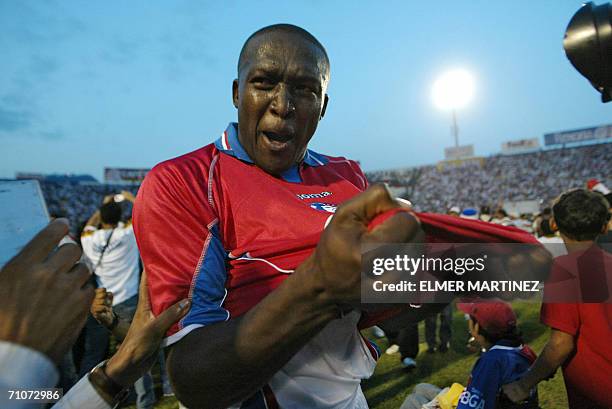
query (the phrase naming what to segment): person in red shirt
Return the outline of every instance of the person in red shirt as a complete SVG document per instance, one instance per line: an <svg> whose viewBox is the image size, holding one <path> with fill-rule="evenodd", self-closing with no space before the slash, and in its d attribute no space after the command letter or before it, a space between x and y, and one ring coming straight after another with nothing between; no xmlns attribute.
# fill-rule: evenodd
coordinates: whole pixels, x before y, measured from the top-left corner
<svg viewBox="0 0 612 409"><path fill-rule="evenodd" d="M559 230L567 248L568 255L557 258L550 277L545 284L545 299L541 308L541 321L552 329L550 338L539 358L522 379L504 386L504 391L515 403L525 399L530 388L553 374L558 367L562 366L570 409L595 409L612 408L612 343L612 260L612 256L594 244L597 236L606 233L610 216L608 203L601 194L578 189L563 193L554 205L552 227Z"/></svg>

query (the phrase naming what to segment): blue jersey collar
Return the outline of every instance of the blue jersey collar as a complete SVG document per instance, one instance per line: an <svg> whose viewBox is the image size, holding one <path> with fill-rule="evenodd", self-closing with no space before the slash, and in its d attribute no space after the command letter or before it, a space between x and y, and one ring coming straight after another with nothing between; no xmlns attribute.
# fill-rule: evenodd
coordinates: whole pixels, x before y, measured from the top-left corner
<svg viewBox="0 0 612 409"><path fill-rule="evenodd" d="M231 122L222 134L220 138L215 141L215 145L218 150L224 153L235 157L245 162L253 164L253 162L239 142L238 135L238 123ZM303 163L313 167L325 165L328 163L328 158L309 149L307 149L304 156ZM281 175L284 180L297 183L301 182L301 179L299 175L298 166L293 166Z"/></svg>

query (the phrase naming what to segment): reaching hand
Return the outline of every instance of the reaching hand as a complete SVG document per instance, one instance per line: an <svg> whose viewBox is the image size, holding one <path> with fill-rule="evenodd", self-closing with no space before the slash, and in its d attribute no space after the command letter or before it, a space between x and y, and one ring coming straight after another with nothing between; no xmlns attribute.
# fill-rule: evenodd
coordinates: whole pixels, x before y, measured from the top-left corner
<svg viewBox="0 0 612 409"><path fill-rule="evenodd" d="M61 239L68 234L69 228L66 219L56 219L40 232L11 260L0 270L0 340L17 343L44 353L57 363L72 345L84 324L94 293L93 288L89 284L90 272L84 264L78 263L82 252L75 243L62 244L57 250L53 251Z"/></svg>
<svg viewBox="0 0 612 409"><path fill-rule="evenodd" d="M113 292L107 292L105 288L95 288L95 294L93 302L91 306L90 311L92 315L99 323L108 328L112 325L114 317L112 306L113 296Z"/></svg>
<svg viewBox="0 0 612 409"><path fill-rule="evenodd" d="M186 314L190 306L190 301L185 299L176 303L156 317L152 314L145 271L143 272L140 285L138 306L133 320L125 339L114 356L109 359L106 368L106 374L118 384L126 387L131 385L149 369L157 358L157 354L166 332L171 326Z"/></svg>

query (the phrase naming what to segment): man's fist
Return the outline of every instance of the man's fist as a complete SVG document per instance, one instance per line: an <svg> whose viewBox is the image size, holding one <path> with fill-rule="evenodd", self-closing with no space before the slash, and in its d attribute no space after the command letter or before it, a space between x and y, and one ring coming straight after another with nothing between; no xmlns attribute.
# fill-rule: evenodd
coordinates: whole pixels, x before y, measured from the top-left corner
<svg viewBox="0 0 612 409"><path fill-rule="evenodd" d="M325 230L312 257L317 279L334 303L356 306L360 305L361 289L362 245L378 243L406 243L418 238L421 231L416 217L407 209L394 199L384 185L378 184L341 205ZM389 211L391 215L372 228L370 225L376 218Z"/></svg>
<svg viewBox="0 0 612 409"><path fill-rule="evenodd" d="M91 306L90 311L92 315L99 323L108 328L113 324L114 316L112 308L113 295L111 292L107 292L105 288L95 288L95 294L93 302Z"/></svg>

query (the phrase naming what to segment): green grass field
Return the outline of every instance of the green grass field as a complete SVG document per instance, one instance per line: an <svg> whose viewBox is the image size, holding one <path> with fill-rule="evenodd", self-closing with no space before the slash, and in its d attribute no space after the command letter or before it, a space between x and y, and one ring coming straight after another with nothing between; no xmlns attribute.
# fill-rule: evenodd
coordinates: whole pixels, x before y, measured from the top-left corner
<svg viewBox="0 0 612 409"><path fill-rule="evenodd" d="M417 358L418 366L416 370L408 374L401 368L399 354L389 355L383 354L388 346L386 338L375 339L383 353L375 372L371 378L363 382L363 389L371 409L398 409L405 398L416 384L425 382L444 387L456 382L465 385L471 369L478 357L466 350L467 324L462 314L456 311L453 318L453 337L450 350L445 353L425 354L426 345L423 341L420 345L420 352ZM526 342L539 354L548 339L548 329L539 323L539 303L520 303L513 304ZM561 374L559 370L557 374L551 381L543 382L539 385L540 406L545 409L567 409L566 393ZM166 397L160 400L155 407L162 409L176 409L178 405L175 399ZM420 324L420 340L424 341L424 325ZM367 337L374 339L370 332L366 330Z"/></svg>
<svg viewBox="0 0 612 409"><path fill-rule="evenodd" d="M455 312L453 319L453 337L450 350L445 353L425 354L426 344L421 341L420 352L417 358L418 365L416 370L407 374L402 368L399 361L399 354L391 355L383 354L372 377L363 382L364 393L372 409L398 409L416 384L424 382L434 384L441 387L450 386L454 381L465 385L471 369L477 359L477 355L471 353L466 349L467 333L467 324L462 313ZM539 304L529 303L514 303L513 305L518 317L520 327L526 342L538 353L542 350L548 338L548 329L539 323ZM560 370L553 379L539 384L539 394L541 407L547 409L567 409L567 401L562 377ZM388 346L385 338L376 341L383 352ZM424 342L424 324L419 324L420 340Z"/></svg>

